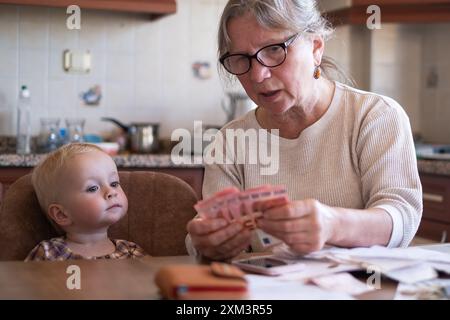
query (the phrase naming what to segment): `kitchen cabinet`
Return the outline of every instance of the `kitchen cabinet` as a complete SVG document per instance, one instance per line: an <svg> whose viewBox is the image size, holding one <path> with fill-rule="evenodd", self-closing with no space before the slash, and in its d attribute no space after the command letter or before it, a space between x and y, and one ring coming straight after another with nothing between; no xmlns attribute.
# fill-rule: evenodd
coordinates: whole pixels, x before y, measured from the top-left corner
<svg viewBox="0 0 450 320"><path fill-rule="evenodd" d="M159 172L172 175L177 177L189 184L193 189L196 193L198 198L201 199L201 191L203 182L203 178L204 168L199 167L193 168L172 167L168 168L147 168L127 167L119 168L119 171L148 171ZM33 170L29 167L26 168L14 167L4 167L0 169L0 204L5 193L10 185L20 177L29 173Z"/></svg>
<svg viewBox="0 0 450 320"><path fill-rule="evenodd" d="M420 174L423 190L423 204L424 206L421 224L418 231L418 235L422 237L438 241L445 242L449 241L450 229L450 176L445 176L428 174L424 174Z"/></svg>
<svg viewBox="0 0 450 320"><path fill-rule="evenodd" d="M107 10L128 12L145 13L150 14L151 18L156 18L164 15L171 14L176 12L176 0L0 0L0 4L25 5L55 7L67 7L71 5L77 5L82 9L88 9Z"/></svg>
<svg viewBox="0 0 450 320"><path fill-rule="evenodd" d="M353 24L351 25L365 24L372 13L366 13L368 6L373 5L378 5L380 9L382 23L437 23L450 21L450 0L353 0L350 6L326 12L324 14L335 27L342 24Z"/></svg>

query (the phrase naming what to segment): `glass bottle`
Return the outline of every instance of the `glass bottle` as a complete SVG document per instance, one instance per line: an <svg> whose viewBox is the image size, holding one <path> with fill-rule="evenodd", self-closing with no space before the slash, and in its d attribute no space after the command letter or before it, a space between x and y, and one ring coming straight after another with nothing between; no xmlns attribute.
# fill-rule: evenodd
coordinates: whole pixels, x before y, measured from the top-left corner
<svg viewBox="0 0 450 320"><path fill-rule="evenodd" d="M31 112L30 114L31 101L30 92L27 86L23 85L20 90L19 95L18 101L17 116L17 132L16 136L17 140L16 145L16 154L29 154L31 151Z"/></svg>

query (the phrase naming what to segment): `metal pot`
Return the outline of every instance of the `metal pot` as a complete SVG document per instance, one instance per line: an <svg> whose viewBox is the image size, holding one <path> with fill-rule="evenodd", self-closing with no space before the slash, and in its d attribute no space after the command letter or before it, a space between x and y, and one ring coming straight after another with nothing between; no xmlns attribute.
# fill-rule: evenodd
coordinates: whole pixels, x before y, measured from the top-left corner
<svg viewBox="0 0 450 320"><path fill-rule="evenodd" d="M132 152L139 153L150 153L157 152L159 148L159 123L133 123L126 125L116 119L107 117L104 117L100 120L112 122L121 128L127 133L128 147Z"/></svg>
<svg viewBox="0 0 450 320"><path fill-rule="evenodd" d="M222 101L222 108L225 112L227 116L227 123L231 121L244 115L251 110L255 109L257 106L246 94L238 92L227 92L225 97Z"/></svg>

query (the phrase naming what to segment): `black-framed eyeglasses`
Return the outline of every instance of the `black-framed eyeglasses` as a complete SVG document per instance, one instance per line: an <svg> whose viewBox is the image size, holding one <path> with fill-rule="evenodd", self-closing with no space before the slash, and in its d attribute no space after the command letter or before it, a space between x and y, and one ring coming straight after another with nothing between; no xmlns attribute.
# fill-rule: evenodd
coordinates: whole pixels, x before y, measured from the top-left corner
<svg viewBox="0 0 450 320"><path fill-rule="evenodd" d="M225 53L219 60L226 70L232 74L237 75L241 75L246 73L251 69L252 59L256 59L261 65L268 67L275 67L281 65L285 61L287 54L287 48L298 38L299 34L298 33L288 38L284 43L272 44L264 47L258 50L254 55L240 54L233 54Z"/></svg>

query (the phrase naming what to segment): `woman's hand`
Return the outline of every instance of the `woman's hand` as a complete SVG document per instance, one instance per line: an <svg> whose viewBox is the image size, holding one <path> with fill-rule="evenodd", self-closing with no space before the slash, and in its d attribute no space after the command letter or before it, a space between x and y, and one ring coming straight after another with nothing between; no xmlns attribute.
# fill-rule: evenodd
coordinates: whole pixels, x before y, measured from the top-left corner
<svg viewBox="0 0 450 320"><path fill-rule="evenodd" d="M258 227L286 243L295 252L305 254L322 249L325 243L332 239L335 228L335 212L332 208L325 205L314 199L290 202L281 206L265 208L263 203L256 204L255 209L263 212L263 218L257 221Z"/></svg>
<svg viewBox="0 0 450 320"><path fill-rule="evenodd" d="M223 260L235 257L250 245L251 233L247 228L244 228L242 224L238 222L229 223L224 219L220 218L216 219L209 219L197 218L190 221L187 226L187 229L191 237L192 243L197 250L204 256L214 260Z"/></svg>

